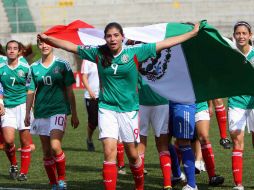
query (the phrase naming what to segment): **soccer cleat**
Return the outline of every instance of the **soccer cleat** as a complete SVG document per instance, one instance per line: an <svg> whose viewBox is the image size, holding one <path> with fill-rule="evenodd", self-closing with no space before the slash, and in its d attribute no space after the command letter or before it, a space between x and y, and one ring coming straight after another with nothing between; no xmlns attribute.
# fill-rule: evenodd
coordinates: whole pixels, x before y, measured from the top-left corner
<svg viewBox="0 0 254 190"><path fill-rule="evenodd" d="M146 174L147 176L148 172L145 168L143 171L145 176Z"/></svg>
<svg viewBox="0 0 254 190"><path fill-rule="evenodd" d="M11 165L9 171L10 176L12 179L16 179L18 175L18 166L16 165Z"/></svg>
<svg viewBox="0 0 254 190"><path fill-rule="evenodd" d="M17 180L20 181L27 181L27 176L24 174L22 173L18 175Z"/></svg>
<svg viewBox="0 0 254 190"><path fill-rule="evenodd" d="M195 161L195 174L199 174L204 171L206 171L205 164L203 160L197 160L199 161Z"/></svg>
<svg viewBox="0 0 254 190"><path fill-rule="evenodd" d="M233 190L244 190L244 186L240 185L238 186L236 186L231 189Z"/></svg>
<svg viewBox="0 0 254 190"><path fill-rule="evenodd" d="M51 186L51 190L57 190L57 184L52 184Z"/></svg>
<svg viewBox="0 0 254 190"><path fill-rule="evenodd" d="M165 187L161 190L172 190L172 187L170 186L166 186L168 187Z"/></svg>
<svg viewBox="0 0 254 190"><path fill-rule="evenodd" d="M184 190L198 190L197 186L195 186L195 188L192 187L187 184L188 185L186 185L181 189Z"/></svg>
<svg viewBox="0 0 254 190"><path fill-rule="evenodd" d="M65 181L61 180L58 182L58 190L67 190L67 183Z"/></svg>
<svg viewBox="0 0 254 190"><path fill-rule="evenodd" d="M94 152L95 150L95 149L94 145L92 141L87 140L86 142L87 144L87 150L91 152Z"/></svg>
<svg viewBox="0 0 254 190"><path fill-rule="evenodd" d="M218 186L223 184L224 182L224 177L217 175L213 176L209 181L209 185L212 186Z"/></svg>
<svg viewBox="0 0 254 190"><path fill-rule="evenodd" d="M122 166L118 168L118 174L125 175L126 175L126 173L125 166Z"/></svg>
<svg viewBox="0 0 254 190"><path fill-rule="evenodd" d="M174 177L174 175L171 179L171 182L173 187L179 184L184 184L186 181L186 177L184 173L181 173L180 177Z"/></svg>
<svg viewBox="0 0 254 190"><path fill-rule="evenodd" d="M225 149L230 149L231 147L231 141L227 138L221 138L220 141L220 145Z"/></svg>

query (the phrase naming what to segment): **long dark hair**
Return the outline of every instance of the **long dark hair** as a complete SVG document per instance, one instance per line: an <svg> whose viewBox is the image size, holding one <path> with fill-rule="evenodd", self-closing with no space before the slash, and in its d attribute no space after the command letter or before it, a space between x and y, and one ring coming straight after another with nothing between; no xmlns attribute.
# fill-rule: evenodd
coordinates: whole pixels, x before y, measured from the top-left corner
<svg viewBox="0 0 254 190"><path fill-rule="evenodd" d="M4 49L1 43L0 45L0 55L1 55L5 56L6 54Z"/></svg>
<svg viewBox="0 0 254 190"><path fill-rule="evenodd" d="M102 58L102 65L103 67L107 67L111 65L112 63L113 55L112 53L106 43L105 45L99 46L99 50L101 53L103 57ZM107 25L104 30L104 37L106 37L106 35L109 29L113 28L117 28L115 29L119 30L120 33L123 37L123 29L122 27L119 23L114 22L107 24Z"/></svg>

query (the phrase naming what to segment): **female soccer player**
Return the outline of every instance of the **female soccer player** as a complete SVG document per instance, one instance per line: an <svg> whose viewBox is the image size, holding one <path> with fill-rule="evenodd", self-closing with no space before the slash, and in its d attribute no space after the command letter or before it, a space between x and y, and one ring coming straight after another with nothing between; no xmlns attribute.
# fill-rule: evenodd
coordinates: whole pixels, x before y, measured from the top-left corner
<svg viewBox="0 0 254 190"><path fill-rule="evenodd" d="M65 181L65 155L61 147L61 145L66 125L67 114L69 113L69 102L72 114L71 123L74 128L78 127L79 121L77 117L76 106L72 85L75 81L73 74L68 62L53 55L53 49L50 45L38 40L38 46L41 52L41 59L31 65L31 80L28 92L25 122L27 126L30 124L30 110L34 101L34 115L35 119L30 133L39 134L42 146L44 166L53 189L64 190L62 189L67 189L67 185ZM67 99L65 98L67 93Z"/></svg>
<svg viewBox="0 0 254 190"><path fill-rule="evenodd" d="M168 125L169 115L169 109L168 100L167 100L151 90L151 88L144 82L140 75L140 81L139 98L140 108L139 112L140 120L140 143L138 144L138 148L140 156L145 160L145 154L147 142L147 138L150 126L153 128L155 139L156 145L159 155L160 164L163 176L163 189L167 190L172 188L171 183L171 161L170 154L168 149L169 135Z"/></svg>
<svg viewBox="0 0 254 190"><path fill-rule="evenodd" d="M243 159L244 139L244 130L246 125L250 131L254 134L254 97L252 96L243 95L241 96L236 96L228 98L228 117L229 129L231 137L233 143L232 158L232 170L234 179L235 187L232 188L235 190L243 190L244 188L242 182ZM250 44L252 37L251 27L248 23L244 21L240 21L235 24L233 36L235 40L237 48L240 50L247 60L254 60L254 50Z"/></svg>
<svg viewBox="0 0 254 190"><path fill-rule="evenodd" d="M209 179L209 185L213 186L217 186L223 184L224 182L224 177L215 174L215 167L214 156L212 146L209 139L210 116L209 113L208 108L208 104L207 102L203 102L201 103L197 103L196 106L195 122L196 124L196 131L201 147L202 156L204 160Z"/></svg>
<svg viewBox="0 0 254 190"><path fill-rule="evenodd" d="M197 35L199 28L199 24L196 24L193 30L187 33L175 37L169 38L157 43L145 44L128 47L130 46L123 47L122 43L124 39L123 28L117 23L109 23L104 30L104 39L106 40L106 44L98 47L84 46L78 46L70 42L50 37L44 34L39 34L38 39L46 42L52 45L77 54L83 59L87 59L97 63L101 85L101 89L99 99L99 137L101 140L104 150L104 157L103 172L104 186L106 190L112 190L116 189L117 170L116 164L117 141L119 134L125 146L126 153L130 163L130 167L134 177L135 185L135 190L144 190L144 185L143 164L141 159L138 154L136 142L139 142L138 115L139 104L137 87L138 79L138 72L136 64L145 60L150 57L155 57L157 52L183 42Z"/></svg>
<svg viewBox="0 0 254 190"><path fill-rule="evenodd" d="M19 61L18 59L21 48L19 42L12 40L6 44L7 62L0 63L0 81L3 85L4 97L5 114L1 117L2 127L2 131L5 143L5 151L9 160L11 164L9 172L11 177L14 179L18 178L19 181L23 181L27 180L27 175L30 163L31 156L30 155L31 150L30 146L30 140L31 138L29 130L30 130L30 125L25 126L24 123L25 116L27 87L28 75L30 71L28 64ZM18 169L16 157L15 152L16 152L15 147L14 141L15 133L15 129L18 129L19 131L21 146L21 168L19 176L18 173Z"/></svg>

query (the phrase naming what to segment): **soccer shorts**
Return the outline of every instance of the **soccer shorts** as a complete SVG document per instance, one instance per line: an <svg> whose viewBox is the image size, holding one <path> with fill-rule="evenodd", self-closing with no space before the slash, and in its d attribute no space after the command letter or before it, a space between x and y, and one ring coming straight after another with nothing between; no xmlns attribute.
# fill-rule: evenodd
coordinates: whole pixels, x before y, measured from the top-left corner
<svg viewBox="0 0 254 190"><path fill-rule="evenodd" d="M28 129L29 131L30 127L30 126L25 127L24 121L26 113L26 103L24 103L12 108L5 108L5 114L2 116L1 117L2 128L6 127L10 127L14 128L18 130L23 130ZM30 114L32 115L32 113ZM32 116L30 117L32 118Z"/></svg>
<svg viewBox="0 0 254 190"><path fill-rule="evenodd" d="M245 127L246 125L249 133L251 131L254 132L254 109L249 109L233 108L229 108L228 111L228 115L229 131L234 131L238 130L239 131L244 131L245 129Z"/></svg>
<svg viewBox="0 0 254 190"><path fill-rule="evenodd" d="M206 120L210 121L210 117L209 112L208 110L202 110L204 111L197 112L195 115L195 122L202 121L202 120Z"/></svg>
<svg viewBox="0 0 254 190"><path fill-rule="evenodd" d="M67 118L66 114L57 114L47 118L42 118L34 119L34 120L32 124L30 132L31 134L40 135L50 136L50 132L53 130L60 130L64 132L66 127Z"/></svg>
<svg viewBox="0 0 254 190"><path fill-rule="evenodd" d="M139 143L140 142L139 129L139 120L138 111L124 112L118 112L101 108L99 108L98 119L99 135L99 139L109 138L113 138L117 140L120 138L123 142L129 143L131 142L135 142Z"/></svg>
<svg viewBox="0 0 254 190"><path fill-rule="evenodd" d="M90 123L91 124L93 128L91 129L95 129L98 125L98 99L85 99L85 103L87 111L88 117L88 123Z"/></svg>
<svg viewBox="0 0 254 190"><path fill-rule="evenodd" d="M194 132L195 126L195 119L196 105L194 104L186 105L188 104L173 103L171 102L169 107L170 111L169 112L170 134L176 138L181 139L193 139Z"/></svg>
<svg viewBox="0 0 254 190"><path fill-rule="evenodd" d="M140 117L140 135L144 136L148 136L148 135L150 124L156 137L160 137L161 134L168 134L169 132L168 128L169 110L169 106L167 103L166 105L150 106L146 106L140 105L139 115Z"/></svg>

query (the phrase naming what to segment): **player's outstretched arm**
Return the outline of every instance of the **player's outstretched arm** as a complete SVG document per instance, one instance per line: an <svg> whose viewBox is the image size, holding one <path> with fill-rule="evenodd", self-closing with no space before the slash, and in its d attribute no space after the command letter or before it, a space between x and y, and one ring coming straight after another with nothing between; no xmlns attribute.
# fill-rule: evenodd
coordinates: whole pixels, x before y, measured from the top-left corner
<svg viewBox="0 0 254 190"><path fill-rule="evenodd" d="M26 105L26 112L25 121L24 119L25 126L30 126L30 112L33 104L34 98L34 94L36 93L32 92L34 91L28 90L27 94Z"/></svg>
<svg viewBox="0 0 254 190"><path fill-rule="evenodd" d="M197 22L194 26L193 30L187 33L181 35L168 38L167 38L164 40L156 43L156 52L159 52L164 49L169 48L176 45L181 43L197 35L198 33L200 24L198 23Z"/></svg>
<svg viewBox="0 0 254 190"><path fill-rule="evenodd" d="M53 36L49 36L45 34L38 34L37 37L37 39L46 43L54 47L59 48L60 48L69 52L75 53L75 54L79 53L77 51L77 45L65 40L60 39L52 37Z"/></svg>
<svg viewBox="0 0 254 190"><path fill-rule="evenodd" d="M77 128L79 124L79 120L77 115L76 106L76 102L74 93L71 85L66 88L67 92L68 101L69 101L71 108L71 113L72 115L71 120L71 124L73 128Z"/></svg>

